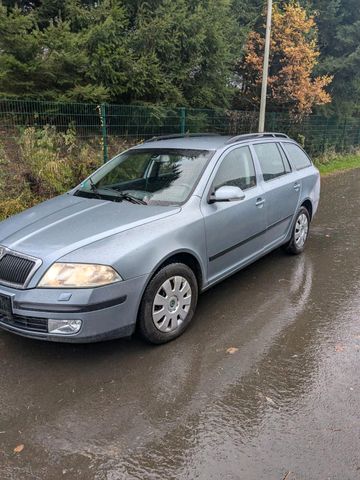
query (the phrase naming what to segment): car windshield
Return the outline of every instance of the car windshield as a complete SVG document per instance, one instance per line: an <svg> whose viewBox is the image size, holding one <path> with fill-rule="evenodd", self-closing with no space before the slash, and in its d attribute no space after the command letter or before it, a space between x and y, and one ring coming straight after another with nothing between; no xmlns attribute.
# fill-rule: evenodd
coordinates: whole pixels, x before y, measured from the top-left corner
<svg viewBox="0 0 360 480"><path fill-rule="evenodd" d="M202 150L174 149L153 149L138 149L130 150L115 157L80 185L75 195L93 198L102 198L115 201L129 201L149 205L178 205L183 203L187 200L195 186L198 179L211 155L212 151Z"/></svg>

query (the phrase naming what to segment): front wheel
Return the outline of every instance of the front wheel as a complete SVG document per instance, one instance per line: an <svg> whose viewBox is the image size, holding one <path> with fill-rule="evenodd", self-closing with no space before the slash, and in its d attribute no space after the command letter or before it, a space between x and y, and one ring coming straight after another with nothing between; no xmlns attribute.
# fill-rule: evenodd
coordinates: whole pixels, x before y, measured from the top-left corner
<svg viewBox="0 0 360 480"><path fill-rule="evenodd" d="M159 271L150 281L145 291L140 307L138 321L138 329L143 338L152 343L158 344L165 343L181 335L191 321L195 311L198 295L198 286L196 278L193 272L187 265L179 263L175 263L166 266Z"/></svg>
<svg viewBox="0 0 360 480"><path fill-rule="evenodd" d="M310 216L308 211L305 207L301 207L297 215L293 229L292 236L289 242L285 246L284 244L284 249L289 253L297 255L304 251L306 242L309 234L310 220Z"/></svg>

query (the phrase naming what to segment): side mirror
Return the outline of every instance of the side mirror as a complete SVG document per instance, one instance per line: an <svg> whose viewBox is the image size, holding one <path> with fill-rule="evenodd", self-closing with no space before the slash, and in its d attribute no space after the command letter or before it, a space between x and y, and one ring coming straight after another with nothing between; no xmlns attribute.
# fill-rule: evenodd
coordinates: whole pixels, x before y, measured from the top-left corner
<svg viewBox="0 0 360 480"><path fill-rule="evenodd" d="M224 202L239 201L244 199L245 195L241 188L234 186L223 186L219 188L210 196L210 203L220 202Z"/></svg>

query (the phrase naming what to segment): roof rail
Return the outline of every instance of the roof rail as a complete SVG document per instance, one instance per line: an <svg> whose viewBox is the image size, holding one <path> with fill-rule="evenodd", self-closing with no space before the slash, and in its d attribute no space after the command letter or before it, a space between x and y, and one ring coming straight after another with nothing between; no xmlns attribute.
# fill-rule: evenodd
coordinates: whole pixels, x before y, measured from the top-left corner
<svg viewBox="0 0 360 480"><path fill-rule="evenodd" d="M230 144L256 138L289 138L287 134L282 133L270 132L266 132L264 133L257 133L243 134L232 137L228 140L227 140L226 144Z"/></svg>
<svg viewBox="0 0 360 480"><path fill-rule="evenodd" d="M149 139L144 141L144 143L154 142L156 141L174 139L183 138L196 137L217 136L219 135L215 133L186 133L184 134L174 134L159 136L155 136Z"/></svg>

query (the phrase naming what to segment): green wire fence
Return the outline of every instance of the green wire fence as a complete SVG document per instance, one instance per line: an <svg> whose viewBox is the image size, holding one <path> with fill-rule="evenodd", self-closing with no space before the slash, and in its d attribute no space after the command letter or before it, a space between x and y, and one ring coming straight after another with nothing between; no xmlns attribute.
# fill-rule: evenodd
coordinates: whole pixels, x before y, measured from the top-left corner
<svg viewBox="0 0 360 480"><path fill-rule="evenodd" d="M65 131L72 127L80 139L99 139L98 145L102 150L104 161L108 159L108 144L115 139L127 140L132 143L158 135L195 133L200 132L212 132L229 135L256 132L258 123L258 113L250 111L239 111L223 109L212 109L174 108L157 105L146 106L101 104L45 102L41 101L2 99L0 103L0 138L16 138L25 127L42 128L46 126L54 126L59 131ZM360 146L360 118L329 117L314 115L303 118L300 122L283 112L273 112L266 115L266 130L286 133L301 143L312 155L317 156L329 150L343 152Z"/></svg>

